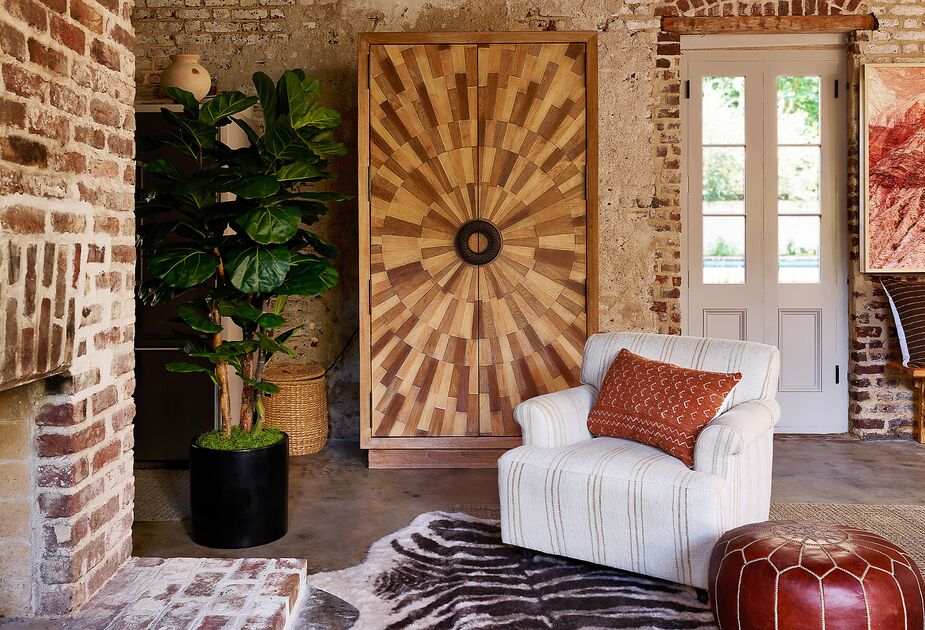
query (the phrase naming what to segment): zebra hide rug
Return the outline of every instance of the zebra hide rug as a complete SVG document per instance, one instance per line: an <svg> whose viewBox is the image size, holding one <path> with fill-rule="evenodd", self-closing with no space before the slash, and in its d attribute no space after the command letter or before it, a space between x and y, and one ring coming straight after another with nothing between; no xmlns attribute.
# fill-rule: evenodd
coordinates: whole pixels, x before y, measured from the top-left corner
<svg viewBox="0 0 925 630"><path fill-rule="evenodd" d="M709 607L699 602L692 588L617 570L504 545L501 541L499 522L456 513L433 512L419 515L409 526L380 540L372 546L364 562L353 568L310 576L309 584L339 597L358 609L360 615L354 627L358 630L395 629L527 629L553 628L557 630L596 628L657 629L715 629Z"/></svg>

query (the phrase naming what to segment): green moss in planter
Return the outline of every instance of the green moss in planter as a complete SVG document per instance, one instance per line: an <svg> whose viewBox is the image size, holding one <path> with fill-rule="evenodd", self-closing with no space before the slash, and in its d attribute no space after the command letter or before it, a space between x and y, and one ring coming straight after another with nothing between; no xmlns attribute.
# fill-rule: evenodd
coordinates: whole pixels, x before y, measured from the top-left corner
<svg viewBox="0 0 925 630"><path fill-rule="evenodd" d="M250 450L272 445L283 439L283 432L274 428L265 428L256 435L249 434L236 426L232 428L230 437L225 437L222 432L218 430L205 433L199 436L196 441L197 445L203 448L215 450Z"/></svg>

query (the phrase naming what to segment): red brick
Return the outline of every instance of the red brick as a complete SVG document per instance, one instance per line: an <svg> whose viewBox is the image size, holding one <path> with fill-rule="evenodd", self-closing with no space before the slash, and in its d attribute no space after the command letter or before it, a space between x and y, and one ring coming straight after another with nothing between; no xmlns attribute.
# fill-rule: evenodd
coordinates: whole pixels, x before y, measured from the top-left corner
<svg viewBox="0 0 925 630"><path fill-rule="evenodd" d="M90 30L100 34L103 32L103 20L102 16L98 10L83 0L71 0L70 7L70 16Z"/></svg>
<svg viewBox="0 0 925 630"><path fill-rule="evenodd" d="M41 492L38 497L39 508L46 517L53 518L61 518L73 516L80 512L94 499L99 496L104 487L102 479L94 479L78 491L73 493L59 492Z"/></svg>
<svg viewBox="0 0 925 630"><path fill-rule="evenodd" d="M84 32L80 27L69 22L53 14L50 18L50 32L53 39L70 49L81 55L85 54L86 42L86 38Z"/></svg>
<svg viewBox="0 0 925 630"><path fill-rule="evenodd" d="M119 510L119 501L118 496L114 496L101 506L92 512L90 519L91 532L95 532L108 523L115 517Z"/></svg>
<svg viewBox="0 0 925 630"><path fill-rule="evenodd" d="M92 468L94 473L100 470L108 464L117 459L122 452L122 444L120 440L115 439L97 451L93 457L93 464Z"/></svg>
<svg viewBox="0 0 925 630"><path fill-rule="evenodd" d="M8 100L0 98L0 124L14 127L23 128L26 123L26 109L24 104L20 102Z"/></svg>
<svg viewBox="0 0 925 630"><path fill-rule="evenodd" d="M99 99L93 99L90 104L90 110L92 119L96 122L100 124L116 128L120 128L121 116L118 108L112 102Z"/></svg>
<svg viewBox="0 0 925 630"><path fill-rule="evenodd" d="M47 31L47 12L44 7L31 0L5 0L5 6L10 15L24 22L38 31L43 32Z"/></svg>
<svg viewBox="0 0 925 630"><path fill-rule="evenodd" d="M11 136L7 138L3 138L2 153L3 159L12 162L26 166L48 166L48 150L43 143L20 136Z"/></svg>
<svg viewBox="0 0 925 630"><path fill-rule="evenodd" d="M4 231L23 234L34 234L43 233L45 229L45 215L43 211L31 207L20 205L8 207L0 212L0 226L3 226Z"/></svg>
<svg viewBox="0 0 925 630"><path fill-rule="evenodd" d="M86 538L90 531L88 517L74 519L70 522L69 535L66 539L59 539L59 536L63 535L63 531L55 525L45 525L43 529L44 531L44 543L46 551L56 551L72 549L78 545Z"/></svg>
<svg viewBox="0 0 925 630"><path fill-rule="evenodd" d="M4 22L0 22L0 50L9 55L14 57L20 61L26 61L27 55L26 40L20 30Z"/></svg>
<svg viewBox="0 0 925 630"><path fill-rule="evenodd" d="M123 28L120 25L116 24L111 28L110 36L113 40L124 48L129 51L133 51L135 39L133 34Z"/></svg>
<svg viewBox="0 0 925 630"><path fill-rule="evenodd" d="M102 441L105 436L105 423L101 420L83 429L67 433L47 433L37 436L37 453L42 457L53 457L80 452Z"/></svg>
<svg viewBox="0 0 925 630"><path fill-rule="evenodd" d="M133 402L129 401L123 408L113 413L111 420L111 424L113 431L118 431L130 424L134 418L135 414L135 407ZM126 396L130 396L133 392L126 392Z"/></svg>
<svg viewBox="0 0 925 630"><path fill-rule="evenodd" d="M37 472L36 482L39 487L46 488L69 488L77 485L89 476L90 471L88 462L86 458L81 458L68 464L60 465L43 465L38 467Z"/></svg>
<svg viewBox="0 0 925 630"><path fill-rule="evenodd" d="M46 82L43 78L17 65L6 63L2 65L3 82L6 89L13 93L26 98L43 99Z"/></svg>
<svg viewBox="0 0 925 630"><path fill-rule="evenodd" d="M102 130L97 129L87 126L77 126L74 131L75 141L100 149L104 148L106 135Z"/></svg>
<svg viewBox="0 0 925 630"><path fill-rule="evenodd" d="M68 75L68 62L67 58L63 53L59 51L44 45L33 38L29 38L28 43L29 57L31 62L41 66L57 74L64 76Z"/></svg>
<svg viewBox="0 0 925 630"><path fill-rule="evenodd" d="M116 237L120 231L120 221L115 217L97 217L94 226L94 231L98 233L105 233Z"/></svg>
<svg viewBox="0 0 925 630"><path fill-rule="evenodd" d="M118 391L114 385L110 385L99 392L92 395L91 400L92 415L97 415L101 412L115 405L118 400Z"/></svg>
<svg viewBox="0 0 925 630"><path fill-rule="evenodd" d="M298 574L293 572L273 572L266 577L260 591L260 595L269 596L276 596L288 598L290 608L294 605L298 597L300 585L300 578Z"/></svg>
<svg viewBox="0 0 925 630"><path fill-rule="evenodd" d="M98 39L91 44L91 57L97 62L115 71L119 71L121 66L120 54L116 49L102 41Z"/></svg>
<svg viewBox="0 0 925 630"><path fill-rule="evenodd" d="M77 403L69 402L54 404L47 404L43 405L38 414L35 421L38 426L68 426L81 423L85 418L86 401L84 400Z"/></svg>
<svg viewBox="0 0 925 630"><path fill-rule="evenodd" d="M80 233L84 231L86 227L86 217L81 214L68 212L54 211L51 216L52 222L52 230L57 233Z"/></svg>
<svg viewBox="0 0 925 630"><path fill-rule="evenodd" d="M50 102L53 107L78 116L82 116L86 114L88 106L87 98L84 96L59 83L52 83L49 87L49 92Z"/></svg>
<svg viewBox="0 0 925 630"><path fill-rule="evenodd" d="M63 172L78 173L82 173L86 172L86 158L84 154L79 152L68 152L59 156L57 162L59 171Z"/></svg>
<svg viewBox="0 0 925 630"><path fill-rule="evenodd" d="M62 145L68 141L70 137L70 125L68 120L61 116L57 116L45 110L37 113L28 130L34 135L56 141Z"/></svg>
<svg viewBox="0 0 925 630"><path fill-rule="evenodd" d="M113 246L112 251L112 261L116 263L127 263L134 264L136 259L136 249L134 246Z"/></svg>

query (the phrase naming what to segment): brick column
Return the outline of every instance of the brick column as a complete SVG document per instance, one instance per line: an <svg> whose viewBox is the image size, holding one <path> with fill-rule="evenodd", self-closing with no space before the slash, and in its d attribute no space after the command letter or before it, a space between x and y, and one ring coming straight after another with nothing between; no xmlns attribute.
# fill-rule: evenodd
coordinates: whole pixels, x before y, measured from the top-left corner
<svg viewBox="0 0 925 630"><path fill-rule="evenodd" d="M62 614L80 608L130 554L133 492L132 460L134 289L133 137L134 63L131 0L0 0L0 80L0 274L3 278L0 305L5 354L0 362L0 389L43 378L38 401L22 421L30 423L31 540L33 579L28 605L5 614Z"/></svg>

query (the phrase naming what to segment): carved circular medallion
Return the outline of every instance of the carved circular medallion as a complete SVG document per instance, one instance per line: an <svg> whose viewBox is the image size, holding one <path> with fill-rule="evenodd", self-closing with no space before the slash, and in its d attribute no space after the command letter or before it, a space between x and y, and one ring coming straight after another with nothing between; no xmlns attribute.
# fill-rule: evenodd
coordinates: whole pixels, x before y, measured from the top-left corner
<svg viewBox="0 0 925 630"><path fill-rule="evenodd" d="M457 232L455 238L455 247L461 259L465 262L472 265L483 265L490 262L496 258L502 249L502 236L498 229L488 221L476 219L464 223Z"/></svg>

